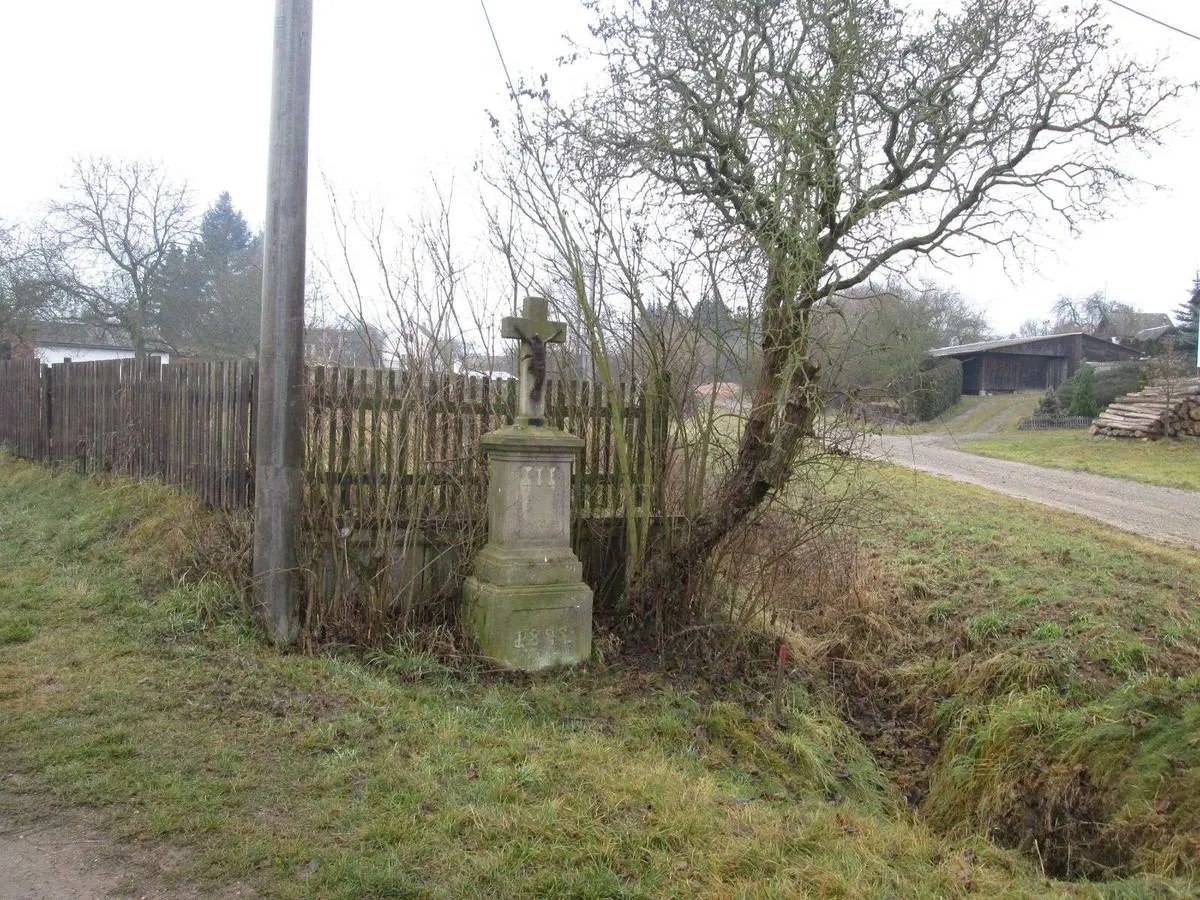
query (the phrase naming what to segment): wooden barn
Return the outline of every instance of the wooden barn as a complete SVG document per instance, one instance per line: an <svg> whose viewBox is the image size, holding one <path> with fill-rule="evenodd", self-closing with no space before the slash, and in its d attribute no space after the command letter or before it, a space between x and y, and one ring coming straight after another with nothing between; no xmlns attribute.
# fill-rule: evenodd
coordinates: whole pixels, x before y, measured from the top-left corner
<svg viewBox="0 0 1200 900"><path fill-rule="evenodd" d="M1074 373L1082 362L1113 362L1138 359L1142 355L1139 350L1079 332L1036 337L996 340L935 349L929 353L933 358L957 358L963 364L963 393L980 394L1026 390L1043 391L1057 387Z"/></svg>

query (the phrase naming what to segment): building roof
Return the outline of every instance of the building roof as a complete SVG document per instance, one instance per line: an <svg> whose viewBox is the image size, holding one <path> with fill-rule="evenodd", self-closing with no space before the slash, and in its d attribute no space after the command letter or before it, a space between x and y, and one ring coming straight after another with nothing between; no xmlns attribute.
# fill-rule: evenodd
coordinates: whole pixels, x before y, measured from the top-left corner
<svg viewBox="0 0 1200 900"><path fill-rule="evenodd" d="M1132 335L1131 340L1142 342L1147 342L1156 340L1168 334L1176 333L1179 329L1170 323L1153 327L1145 328Z"/></svg>
<svg viewBox="0 0 1200 900"><path fill-rule="evenodd" d="M1024 345L1041 343L1060 339L1071 335L1059 334L1045 336L1001 339L937 348L929 351L929 355L938 358L972 354L982 352L1007 349ZM1071 334L1082 334L1082 332L1076 332Z"/></svg>
<svg viewBox="0 0 1200 900"><path fill-rule="evenodd" d="M1139 333L1158 328L1168 327L1172 324L1169 316L1165 313L1151 313L1121 309L1117 309L1105 315L1095 332L1098 337L1113 337L1125 339L1146 339L1138 337Z"/></svg>
<svg viewBox="0 0 1200 900"><path fill-rule="evenodd" d="M1002 339L938 348L929 351L930 356L937 358L968 356L986 352L1006 352L1012 354L1020 354L1020 348L1061 340L1068 337L1079 337L1083 341L1119 347L1129 356L1139 356L1140 352L1082 332L1066 333L1032 337Z"/></svg>
<svg viewBox="0 0 1200 900"><path fill-rule="evenodd" d="M25 337L26 342L36 347L58 347L132 352L132 342L127 331L116 326L100 325L75 322L42 322L31 327ZM147 339L147 349L154 352L165 352L170 348L152 336Z"/></svg>

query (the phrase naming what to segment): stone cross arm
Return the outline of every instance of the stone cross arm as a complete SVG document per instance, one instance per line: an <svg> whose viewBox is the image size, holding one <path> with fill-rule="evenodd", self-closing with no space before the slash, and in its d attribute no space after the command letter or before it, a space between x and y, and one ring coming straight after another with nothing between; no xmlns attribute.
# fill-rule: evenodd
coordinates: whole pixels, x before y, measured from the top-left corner
<svg viewBox="0 0 1200 900"><path fill-rule="evenodd" d="M548 319L548 299L528 297L524 301L522 317L507 317L502 320L502 337L520 341L517 357L517 372L519 383L517 421L542 426L544 411L543 391L546 380L546 346L551 343L565 343L566 325L560 322L553 322Z"/></svg>
<svg viewBox="0 0 1200 900"><path fill-rule="evenodd" d="M540 339L543 344L554 343L564 343L566 339L566 323L550 321L548 317L548 299L528 297L524 300L522 316L505 317L501 324L501 334L503 338L519 340L526 343L532 343L535 337Z"/></svg>

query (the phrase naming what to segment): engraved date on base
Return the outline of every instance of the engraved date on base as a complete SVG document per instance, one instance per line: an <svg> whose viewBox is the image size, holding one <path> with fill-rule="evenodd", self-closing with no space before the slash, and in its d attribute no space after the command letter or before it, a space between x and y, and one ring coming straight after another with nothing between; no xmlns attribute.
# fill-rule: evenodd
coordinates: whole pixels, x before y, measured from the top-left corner
<svg viewBox="0 0 1200 900"><path fill-rule="evenodd" d="M528 654L563 652L575 651L576 643L574 629L567 625L552 626L522 628L516 631L514 638L513 649L521 653Z"/></svg>

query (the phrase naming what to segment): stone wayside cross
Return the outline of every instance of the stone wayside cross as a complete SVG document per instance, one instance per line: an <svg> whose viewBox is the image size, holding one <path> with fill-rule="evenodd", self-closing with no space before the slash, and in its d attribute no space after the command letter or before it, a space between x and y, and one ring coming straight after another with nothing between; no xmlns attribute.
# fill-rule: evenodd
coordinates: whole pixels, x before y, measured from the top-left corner
<svg viewBox="0 0 1200 900"><path fill-rule="evenodd" d="M582 565L572 550L570 538L571 464L584 443L581 439L544 424L545 346L564 341L565 324L549 321L547 300L529 297L524 303L524 316L503 319L502 336L520 341L518 352L518 406L514 424L486 434L481 441L488 458L488 542L476 557L473 574L463 583L464 626L476 636L483 654L510 668L531 670L586 661L591 652L592 591L582 580Z"/></svg>
<svg viewBox="0 0 1200 900"><path fill-rule="evenodd" d="M527 297L523 304L523 317L505 317L502 321L502 337L520 341L517 352L518 406L516 417L518 423L538 426L544 424L546 365L546 354L549 344L565 342L566 323L548 321L548 301L543 298Z"/></svg>

